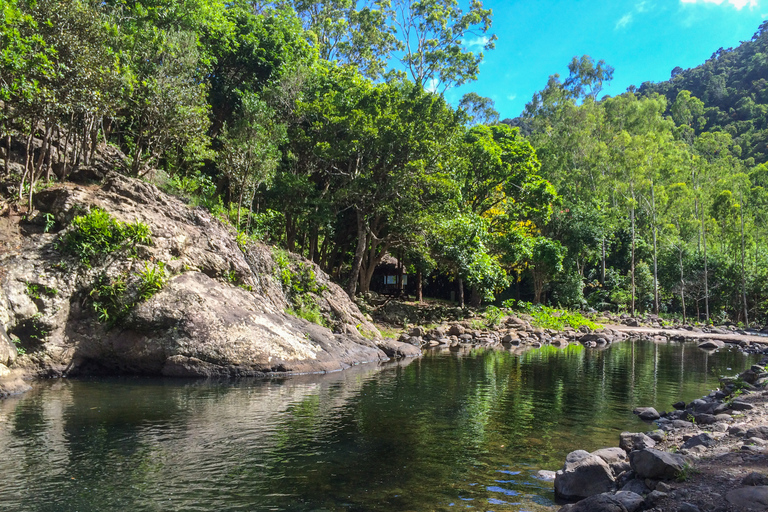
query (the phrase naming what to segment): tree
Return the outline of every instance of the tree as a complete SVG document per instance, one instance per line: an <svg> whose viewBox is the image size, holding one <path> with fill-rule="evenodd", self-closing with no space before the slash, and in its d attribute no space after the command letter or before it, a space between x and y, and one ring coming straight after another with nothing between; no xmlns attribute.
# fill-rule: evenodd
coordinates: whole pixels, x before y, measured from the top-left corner
<svg viewBox="0 0 768 512"><path fill-rule="evenodd" d="M252 208L253 197L261 184L268 183L272 178L280 160L279 144L286 138L286 127L276 121L274 111L262 100L253 94L246 94L241 97L240 111L230 127L225 125L222 135L222 147L218 154L219 167L230 182L230 187L237 198L237 228L240 229L243 198L248 195L249 214Z"/></svg>
<svg viewBox="0 0 768 512"><path fill-rule="evenodd" d="M394 53L409 76L414 83L429 90L440 92L476 79L484 53L475 53L467 48L470 42L466 39L474 36L476 42L486 51L495 48L496 35L486 36L491 27L492 11L484 8L481 0L471 0L469 9L466 13L460 8L457 0L393 0L395 15L393 22L403 49Z"/></svg>
<svg viewBox="0 0 768 512"><path fill-rule="evenodd" d="M470 124L479 124L492 125L499 123L499 114L495 109L495 103L491 98L483 97L473 92L465 94L459 102L459 108L467 114Z"/></svg>

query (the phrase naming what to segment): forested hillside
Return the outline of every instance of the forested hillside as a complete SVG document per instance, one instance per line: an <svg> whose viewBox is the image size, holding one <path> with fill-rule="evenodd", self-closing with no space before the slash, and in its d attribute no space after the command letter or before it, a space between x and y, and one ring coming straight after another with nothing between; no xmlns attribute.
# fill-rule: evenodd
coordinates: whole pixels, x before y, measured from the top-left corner
<svg viewBox="0 0 768 512"><path fill-rule="evenodd" d="M445 89L476 80L482 56L463 45L467 36L483 36L492 50L491 12L476 0L463 12L455 0L346 2L179 0L0 0L0 123L3 196L24 214L35 191L92 165L105 152L113 156L121 172L152 181L229 221L243 244L257 238L301 254L332 274L351 295L369 290L374 269L387 254L396 254L419 284L428 276L439 277L474 304L511 297L572 307L680 314L688 317L763 320L768 310L766 241L765 93L765 23L752 41L696 69L680 73L668 84L644 84L639 93L597 99L613 69L586 56L574 59L565 81L554 75L518 120L499 123L492 100L468 93L456 109L442 97Z"/></svg>
<svg viewBox="0 0 768 512"><path fill-rule="evenodd" d="M763 22L751 41L744 42L736 48L720 49L702 65L686 70L676 66L669 81L657 83L644 82L638 91L641 95L661 94L667 98L670 107L682 91L688 91L703 102L703 110L696 112L690 124L697 135L704 131L724 131L729 133L741 149L741 158L749 165L766 162L768 158L768 22Z"/></svg>

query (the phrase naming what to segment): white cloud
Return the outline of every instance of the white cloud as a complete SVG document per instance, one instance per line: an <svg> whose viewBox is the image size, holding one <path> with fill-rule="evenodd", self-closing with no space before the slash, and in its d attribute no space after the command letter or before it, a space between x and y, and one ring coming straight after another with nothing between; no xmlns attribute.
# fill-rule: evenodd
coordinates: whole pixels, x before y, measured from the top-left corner
<svg viewBox="0 0 768 512"><path fill-rule="evenodd" d="M649 10L649 8L647 5L647 1L643 0L636 4L635 9L638 13L643 13Z"/></svg>
<svg viewBox="0 0 768 512"><path fill-rule="evenodd" d="M440 84L438 80L436 79L431 79L425 87L425 90L429 92L436 93Z"/></svg>
<svg viewBox="0 0 768 512"><path fill-rule="evenodd" d="M510 101L514 101L517 97L517 95L516 94L512 94L505 97Z"/></svg>
<svg viewBox="0 0 768 512"><path fill-rule="evenodd" d="M615 26L615 30L618 30L624 28L629 25L632 21L633 17L632 13L628 13L619 19Z"/></svg>
<svg viewBox="0 0 768 512"><path fill-rule="evenodd" d="M759 0L727 0L727 3L739 10L743 9L744 7L748 7L751 9L758 7L759 3ZM679 0L684 4L695 4L699 3L721 5L726 3L726 0Z"/></svg>
<svg viewBox="0 0 768 512"><path fill-rule="evenodd" d="M481 47L485 46L489 42L489 38L484 36L479 36L475 38L463 41L464 45L468 47L475 47L473 46Z"/></svg>

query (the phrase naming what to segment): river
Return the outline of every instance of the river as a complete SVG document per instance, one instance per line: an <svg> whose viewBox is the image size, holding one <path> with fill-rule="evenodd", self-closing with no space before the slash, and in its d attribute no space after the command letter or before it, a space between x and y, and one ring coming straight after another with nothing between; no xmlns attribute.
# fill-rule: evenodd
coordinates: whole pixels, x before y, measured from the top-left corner
<svg viewBox="0 0 768 512"><path fill-rule="evenodd" d="M25 395L0 402L0 511L29 512L236 511L415 511L444 510L521 511L554 510L553 484L536 478L537 469L559 469L568 451L617 445L620 432L652 429L630 413L638 405L670 410L672 402L697 398L716 388L719 375L734 375L754 360L729 348L710 355L691 344L628 341L600 351L575 345L562 349L547 346L520 354L490 349L428 351L421 359L382 365L362 365L343 372L266 380L198 381L140 378L59 379L40 383Z"/></svg>

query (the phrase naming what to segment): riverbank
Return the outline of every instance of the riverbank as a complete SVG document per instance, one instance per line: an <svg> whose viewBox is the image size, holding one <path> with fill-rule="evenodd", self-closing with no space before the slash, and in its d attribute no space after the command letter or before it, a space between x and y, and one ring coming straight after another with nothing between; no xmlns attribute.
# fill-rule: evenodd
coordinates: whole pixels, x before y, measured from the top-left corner
<svg viewBox="0 0 768 512"><path fill-rule="evenodd" d="M677 402L673 412L659 414L647 408L639 408L634 412L654 419L659 429L645 433L622 433L618 448L607 448L590 453L578 451L570 453L563 467L555 476L555 489L557 494L581 493L579 502L563 506L558 512L610 512L614 511L691 512L718 511L725 512L768 511L768 451L768 392L764 388L768 375L765 371L767 357L739 375L738 379L724 379L722 388L688 404Z"/></svg>

